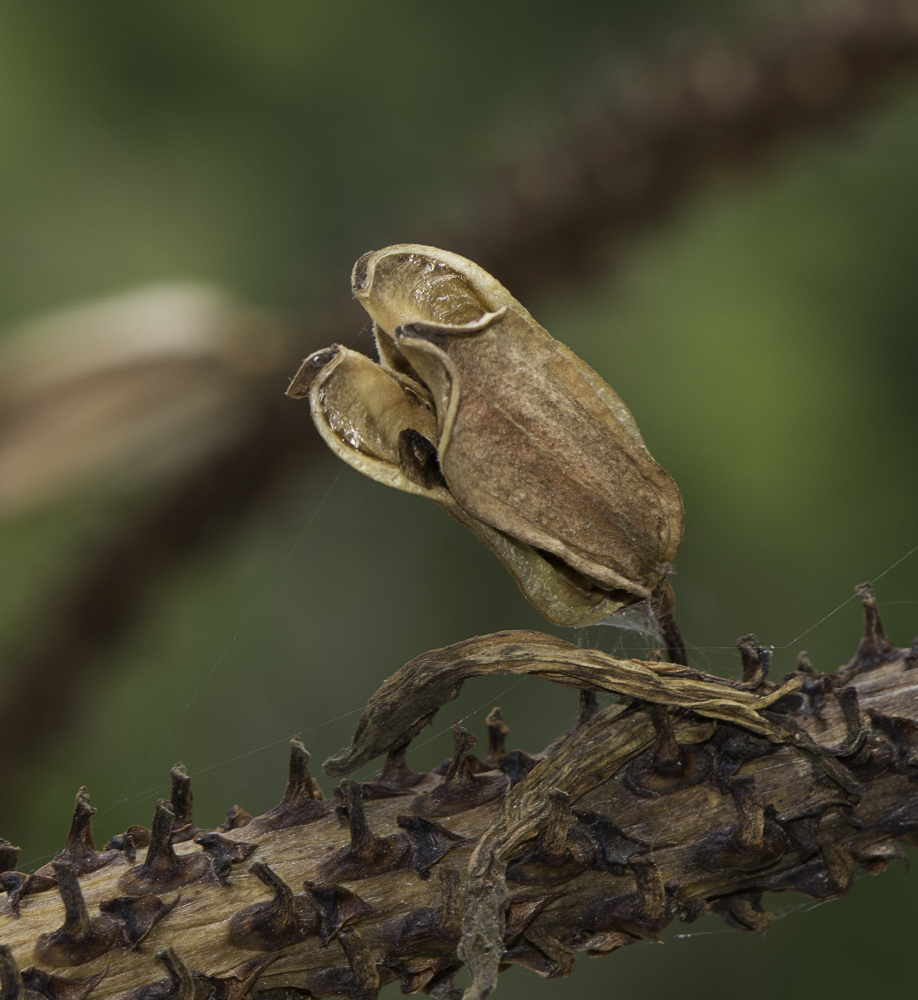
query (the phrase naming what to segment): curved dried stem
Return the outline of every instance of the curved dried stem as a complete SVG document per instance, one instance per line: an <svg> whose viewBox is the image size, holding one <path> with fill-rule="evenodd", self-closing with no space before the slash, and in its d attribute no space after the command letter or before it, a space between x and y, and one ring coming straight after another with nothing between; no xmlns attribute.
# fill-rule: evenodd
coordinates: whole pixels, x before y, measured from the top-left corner
<svg viewBox="0 0 918 1000"><path fill-rule="evenodd" d="M372 782L345 781L329 801L313 797L301 745L292 745L292 781L310 789L307 810L294 816L275 809L253 820L238 809L224 827L187 840L169 804L160 803L152 835L138 827L105 847L82 872L62 854L44 874L0 873L8 897L0 913L0 982L5 1000L37 991L54 1000L215 996L240 1000L254 988L267 997L334 995L369 1000L387 983L399 982L403 990L453 998L452 978L464 963L473 975L468 1000L488 995L501 969L519 963L548 978L570 974L579 951L598 956L658 934L675 917L690 921L711 910L739 929L762 932L772 919L761 908L762 891L791 890L822 900L847 893L857 866L876 874L918 838L918 679L912 648L898 649L886 641L870 588L863 589L868 631L854 659L836 676L804 669L763 712L779 727L768 739L740 718L705 718L685 702L661 703L659 690L677 682L715 686L727 704L782 691L761 679L757 694L674 665L622 661L636 687L618 704L585 713L577 726L533 758L493 740L486 761L471 756L472 736L456 727L457 755L446 773L414 774L404 764L405 742L419 727L391 728L389 763ZM91 806L84 789L77 797L76 841L91 846ZM554 678L575 685L585 667L573 656L568 664L555 650ZM407 691L418 672L415 661L388 682L374 700L378 710L387 688ZM452 688L429 684L416 690L448 702ZM181 801L191 802L184 772L178 769ZM4 865L15 864L16 848L2 844ZM443 650L427 656L443 664Z"/></svg>

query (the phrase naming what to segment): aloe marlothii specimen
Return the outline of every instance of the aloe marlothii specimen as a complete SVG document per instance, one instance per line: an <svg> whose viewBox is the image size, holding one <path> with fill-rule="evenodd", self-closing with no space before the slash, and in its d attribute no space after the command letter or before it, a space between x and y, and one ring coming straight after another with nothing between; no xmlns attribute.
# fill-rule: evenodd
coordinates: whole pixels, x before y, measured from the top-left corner
<svg viewBox="0 0 918 1000"><path fill-rule="evenodd" d="M650 455L627 407L597 373L545 331L495 279L469 260L434 248L405 243L363 256L354 267L353 292L373 319L380 364L338 345L308 357L288 390L292 396L308 396L318 430L337 455L368 476L405 491L432 498L479 537L503 560L532 604L550 620L563 625L593 624L628 606L666 593L665 574L682 536L682 502L674 482Z"/></svg>

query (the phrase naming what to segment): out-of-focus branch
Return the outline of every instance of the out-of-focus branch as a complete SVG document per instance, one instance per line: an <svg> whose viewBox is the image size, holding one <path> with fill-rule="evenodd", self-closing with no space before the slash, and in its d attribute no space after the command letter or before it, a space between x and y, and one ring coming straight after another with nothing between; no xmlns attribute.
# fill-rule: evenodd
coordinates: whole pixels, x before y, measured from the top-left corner
<svg viewBox="0 0 918 1000"><path fill-rule="evenodd" d="M76 704L94 691L96 668L104 651L115 645L143 613L159 581L194 555L226 537L278 485L293 454L303 455L318 438L301 419L293 419L275 379L252 388L252 419L245 436L232 442L185 473L169 490L112 527L109 535L88 540L67 578L48 597L37 618L41 624L27 634L9 662L11 680L0 705L0 794L8 817L16 800L22 765L49 734L65 728Z"/></svg>
<svg viewBox="0 0 918 1000"><path fill-rule="evenodd" d="M672 214L712 175L753 171L765 165L771 154L795 137L813 137L863 111L890 94L899 78L918 67L918 3L914 0L813 0L745 27L732 37L698 40L645 59L622 72L617 87L603 99L587 104L568 127L504 166L463 212L467 221L453 233L448 247L478 262L518 296L564 281L581 281L605 270L635 239Z"/></svg>
<svg viewBox="0 0 918 1000"><path fill-rule="evenodd" d="M614 103L598 104L562 133L482 185L462 227L431 227L422 237L476 259L521 298L583 274L612 248L619 250L673 211L710 175L725 169L750 170L790 137L811 134L848 118L877 99L894 78L918 65L918 0L847 0L810 6L729 40L701 42L633 68ZM158 582L205 547L230 534L248 512L293 469L302 468L308 443L315 440L274 383L255 388L257 417L235 441L184 474L102 537L87 545L65 582L49 597L45 621L15 657L16 685L5 693L0 722L0 795L8 805L18 762L26 760L50 731L59 729L82 691L92 687L91 670L143 612ZM345 304L298 344L300 352L349 337L353 324Z"/></svg>

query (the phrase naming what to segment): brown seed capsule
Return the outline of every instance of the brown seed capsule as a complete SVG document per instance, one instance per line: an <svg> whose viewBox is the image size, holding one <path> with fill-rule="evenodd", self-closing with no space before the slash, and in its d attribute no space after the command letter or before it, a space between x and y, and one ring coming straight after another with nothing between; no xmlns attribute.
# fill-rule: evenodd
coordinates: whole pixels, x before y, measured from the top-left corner
<svg viewBox="0 0 918 1000"><path fill-rule="evenodd" d="M682 501L674 482L648 453L632 416L615 392L568 348L553 339L502 286L478 266L456 254L408 243L363 256L353 271L353 292L374 320L380 365L339 346L307 358L288 391L291 396L309 396L313 417L326 442L340 457L368 476L411 493L430 497L469 528L505 562L530 602L551 621L565 625L592 624L637 601L649 599L660 585L682 537Z"/></svg>

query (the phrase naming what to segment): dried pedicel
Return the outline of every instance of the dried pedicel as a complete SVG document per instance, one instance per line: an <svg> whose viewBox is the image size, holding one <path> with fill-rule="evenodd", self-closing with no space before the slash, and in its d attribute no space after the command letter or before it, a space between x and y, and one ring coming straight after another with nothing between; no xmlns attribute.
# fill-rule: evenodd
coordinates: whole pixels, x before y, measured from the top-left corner
<svg viewBox="0 0 918 1000"><path fill-rule="evenodd" d="M495 279L467 259L433 248L405 243L363 256L353 268L353 292L373 319L380 364L338 345L308 357L287 392L294 397L308 396L316 425L330 447L343 459L368 476L411 493L431 497L476 534L505 562L529 601L553 623L587 625L666 589L665 572L682 539L682 500L674 482L649 454L631 414L613 390L567 347L552 338Z"/></svg>

